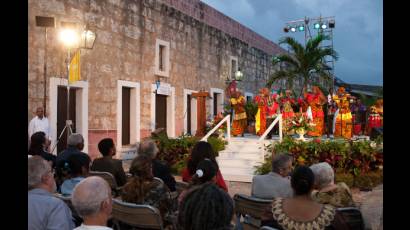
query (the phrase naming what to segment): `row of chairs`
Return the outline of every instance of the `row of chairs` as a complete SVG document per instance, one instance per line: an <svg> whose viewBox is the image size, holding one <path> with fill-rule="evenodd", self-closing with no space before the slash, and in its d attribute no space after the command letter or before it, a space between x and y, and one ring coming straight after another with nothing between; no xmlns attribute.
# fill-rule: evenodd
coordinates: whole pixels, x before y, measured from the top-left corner
<svg viewBox="0 0 410 230"><path fill-rule="evenodd" d="M109 221L114 229L121 230L125 225L127 230L130 227L134 229L164 229L160 213L158 209L149 205L140 205L123 201L118 197L121 187L118 187L115 178L111 173L103 172L91 171L90 176L99 176L106 180L110 186L114 195L112 217L110 221ZM272 203L272 200L261 199L242 194L235 194L234 197L235 207L236 225L235 229L242 230L251 230L260 229L271 230L274 229L266 226L261 227L261 217L266 207ZM348 207L346 208L338 208L338 210L344 217L351 229L364 230L364 222L360 210L354 207ZM71 198L60 195L55 195L64 201L72 211L75 222L78 224L82 222L81 218L77 214L71 203ZM186 182L177 182L176 187L177 191L173 195L175 199L188 185ZM161 179L155 177L155 179L160 181L163 183Z"/></svg>
<svg viewBox="0 0 410 230"><path fill-rule="evenodd" d="M158 209L149 205L143 205L125 202L120 199L119 194L121 187L117 186L115 178L111 173L106 172L90 171L90 176L97 176L101 177L107 181L111 188L114 196L113 203L112 217L111 218L108 225L114 229L118 230L125 229L164 229L162 218ZM81 225L82 220L78 215L72 205L71 201L71 197L62 196L61 194L54 195L65 202L68 206L71 209L76 226ZM173 198L176 198L178 194L188 186L188 184L184 182L177 182L176 187L177 191L172 194ZM162 183L164 182L159 178L154 178Z"/></svg>
<svg viewBox="0 0 410 230"><path fill-rule="evenodd" d="M272 200L261 199L249 196L242 194L235 194L234 197L235 206L236 224L236 229L241 230L250 230L263 229L268 230L274 228L266 227L261 227L261 218L264 211L266 207L272 203ZM344 218L347 222L349 229L356 230L364 230L365 228L364 221L361 212L358 208L353 207L337 208L337 210L342 214Z"/></svg>

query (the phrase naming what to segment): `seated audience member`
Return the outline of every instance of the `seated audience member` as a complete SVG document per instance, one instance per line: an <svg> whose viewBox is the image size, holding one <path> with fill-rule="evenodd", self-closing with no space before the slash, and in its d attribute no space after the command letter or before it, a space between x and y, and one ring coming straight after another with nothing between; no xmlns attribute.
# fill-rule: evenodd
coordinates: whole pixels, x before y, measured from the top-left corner
<svg viewBox="0 0 410 230"><path fill-rule="evenodd" d="M122 161L118 159L113 159L113 155L114 157L116 153L115 145L112 139L110 138L105 138L98 143L98 149L103 156L104 157L95 159L92 163L91 168L92 171L97 171L108 172L112 174L115 178L116 182L118 186L123 186L126 182L126 175L123 168L122 163Z"/></svg>
<svg viewBox="0 0 410 230"><path fill-rule="evenodd" d="M208 182L211 182L216 183L216 178L217 168L215 164L215 163L208 159L205 159L198 163L197 169L195 173L192 177L192 179L188 186L188 188L181 192L181 193L178 198L178 203L181 203L184 198L188 193L196 188L196 187Z"/></svg>
<svg viewBox="0 0 410 230"><path fill-rule="evenodd" d="M56 185L51 167L41 156L34 156L28 159L28 229L31 230L54 229L71 230L75 227L72 218L72 213L68 206L61 200L51 195L56 192Z"/></svg>
<svg viewBox="0 0 410 230"><path fill-rule="evenodd" d="M187 229L203 230L214 229L232 229L231 224L234 212L234 207L233 202L229 195L212 182L209 182L197 187L191 192L187 194L180 207L178 217L178 223L179 229Z"/></svg>
<svg viewBox="0 0 410 230"><path fill-rule="evenodd" d="M59 153L56 160L56 171L58 180L56 185L60 186L62 182L63 181L68 177L67 172L64 171L65 164L67 163L69 157L72 155L78 154L88 158L90 163L91 161L90 157L85 153L83 152L82 151L84 147L84 140L81 134L76 133L72 133L69 137L67 141L68 148Z"/></svg>
<svg viewBox="0 0 410 230"><path fill-rule="evenodd" d="M172 202L171 195L168 188L159 180L155 180L152 174L152 159L144 155L140 155L133 159L130 168L130 173L133 175L123 187L121 193L121 197L123 201L138 204L143 204L150 205L159 209L160 212L163 219L167 221L172 219Z"/></svg>
<svg viewBox="0 0 410 230"><path fill-rule="evenodd" d="M184 182L190 182L192 178L196 171L198 163L206 158L210 159L213 163L214 162L217 167L217 171L216 180L217 185L223 189L228 193L228 189L225 182L223 177L219 169L219 167L215 159L215 153L211 146L208 142L200 141L195 144L195 145L192 150L190 157L187 164L187 168L183 169L182 174L182 178Z"/></svg>
<svg viewBox="0 0 410 230"><path fill-rule="evenodd" d="M38 155L40 156L47 161L52 163L52 167L55 168L56 160L56 156L45 151L45 150L47 143L46 135L44 132L40 131L35 133L31 136L30 146L27 154L33 156Z"/></svg>
<svg viewBox="0 0 410 230"><path fill-rule="evenodd" d="M288 177L292 169L292 158L289 154L283 153L285 154L277 154L274 158L272 162L272 172L264 175L257 175L253 177L251 195L255 197L263 199L284 198L288 198L292 197L293 193L290 183L290 179Z"/></svg>
<svg viewBox="0 0 410 230"><path fill-rule="evenodd" d="M156 144L153 140L148 139L146 140L141 142L138 149L138 154L140 155L144 155L152 159L152 166L153 176L156 177L160 178L169 189L172 192L176 191L176 186L175 188L176 183L175 179L172 175L169 167L166 165L160 162L156 157L159 150Z"/></svg>
<svg viewBox="0 0 410 230"><path fill-rule="evenodd" d="M111 189L106 181L100 177L92 176L86 178L76 185L73 191L72 196L72 203L75 209L79 216L83 217L83 222L81 226L74 229L76 230L86 230L90 229L97 230L110 230L113 228L106 227L107 223L112 211L112 202Z"/></svg>
<svg viewBox="0 0 410 230"><path fill-rule="evenodd" d="M89 172L89 167L90 163L89 158L79 154L76 154L69 157L67 162L65 166L66 168L65 170L69 172L70 176L70 178L65 180L64 181L61 186L61 194L66 196L70 196L76 184L77 184L88 176Z"/></svg>
<svg viewBox="0 0 410 230"><path fill-rule="evenodd" d="M292 230L313 229L337 229L348 229L342 217L333 206L325 204L318 203L312 199L310 195L314 184L314 175L311 169L305 166L299 166L293 172L291 180L291 185L295 195L291 198L275 198L272 203L272 205L269 205L262 216L262 226L268 226L283 230L292 229Z"/></svg>
<svg viewBox="0 0 410 230"><path fill-rule="evenodd" d="M78 133L73 133L68 137L67 144L67 149L66 149L59 153L56 160L57 166L61 165L63 161L67 161L70 156L74 154L78 154L87 156L89 158L88 154L87 154L83 152L82 151L84 147L84 139L82 135Z"/></svg>
<svg viewBox="0 0 410 230"><path fill-rule="evenodd" d="M326 162L322 162L310 166L310 168L313 172L315 177L315 187L318 191L312 192L312 198L318 202L324 204L328 204L332 205L336 207L350 207L355 206L350 189L343 181L334 185L334 172L332 167Z"/></svg>

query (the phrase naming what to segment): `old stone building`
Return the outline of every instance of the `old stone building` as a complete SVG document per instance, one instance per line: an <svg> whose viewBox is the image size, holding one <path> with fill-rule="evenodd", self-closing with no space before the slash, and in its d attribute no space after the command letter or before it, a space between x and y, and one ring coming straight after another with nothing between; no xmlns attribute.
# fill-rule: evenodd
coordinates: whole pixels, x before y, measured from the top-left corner
<svg viewBox="0 0 410 230"><path fill-rule="evenodd" d="M207 99L207 112L209 116L224 109L226 81L239 68L244 74L244 79L240 84L240 88L248 96L254 95L260 87L264 86L267 78L274 70L271 64L272 55L285 51L280 47L237 22L198 0L29 0L28 44L29 49L28 72L29 96L28 112L30 120L34 115L35 107L43 106L44 92L46 93L46 110L50 121L54 140L60 134L66 119L67 76L65 60L68 50L59 40L58 36L64 22L74 22L81 28L86 25L97 34L93 49L81 49L81 79L70 86L70 118L74 123L74 131L84 134L86 145L84 151L89 153L93 158L98 155L97 144L102 138L111 137L116 141L118 151L123 151L160 126L166 127L169 136L176 137L184 133L195 133L196 125L196 100L189 95L200 90L208 91L212 97ZM47 30L47 42L45 38L45 28L36 26L35 16L54 17L56 26ZM44 63L46 63L46 85L44 85ZM160 80L159 90L156 85L156 80Z"/></svg>

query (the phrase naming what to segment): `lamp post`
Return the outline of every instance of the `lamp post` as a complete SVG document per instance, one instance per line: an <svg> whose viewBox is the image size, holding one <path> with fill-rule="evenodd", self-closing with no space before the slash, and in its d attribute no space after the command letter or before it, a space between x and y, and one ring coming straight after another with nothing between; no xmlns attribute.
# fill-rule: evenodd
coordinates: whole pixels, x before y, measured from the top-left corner
<svg viewBox="0 0 410 230"><path fill-rule="evenodd" d="M88 28L87 24L84 29L81 33L75 28L75 24L71 23L66 23L62 22L62 29L59 36L60 40L67 49L67 57L65 61L66 62L67 80L67 117L65 126L57 140L57 141L53 148L52 152L53 152L65 130L67 129L67 140L72 131L71 127L72 123L70 119L70 80L69 76L70 72L71 50L88 49L92 49L96 38L96 34Z"/></svg>

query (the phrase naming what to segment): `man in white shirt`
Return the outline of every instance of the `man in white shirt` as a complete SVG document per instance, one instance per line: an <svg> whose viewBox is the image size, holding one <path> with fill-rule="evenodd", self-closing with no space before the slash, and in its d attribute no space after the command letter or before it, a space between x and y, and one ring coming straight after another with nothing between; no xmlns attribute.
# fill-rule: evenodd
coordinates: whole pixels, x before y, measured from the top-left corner
<svg viewBox="0 0 410 230"><path fill-rule="evenodd" d="M92 176L84 179L79 183L75 187L72 194L72 203L79 216L83 217L83 223L78 227L73 230L112 230L112 228L106 227L107 221L111 215L112 209L112 199L111 190L107 182L100 177Z"/></svg>
<svg viewBox="0 0 410 230"><path fill-rule="evenodd" d="M51 141L50 132L50 127L48 119L44 115L44 111L42 107L38 107L36 111L36 116L30 121L28 130L29 140L34 133L41 131L45 133L46 135L47 140L48 140L46 148L50 145Z"/></svg>

